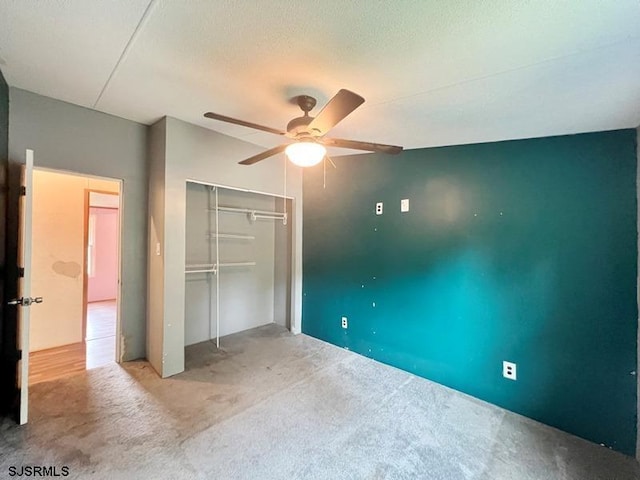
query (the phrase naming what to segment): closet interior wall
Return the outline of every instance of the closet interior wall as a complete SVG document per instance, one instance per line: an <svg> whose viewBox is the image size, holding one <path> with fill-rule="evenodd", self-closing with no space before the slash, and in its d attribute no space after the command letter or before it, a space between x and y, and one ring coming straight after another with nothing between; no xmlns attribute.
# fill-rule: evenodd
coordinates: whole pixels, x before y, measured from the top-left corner
<svg viewBox="0 0 640 480"><path fill-rule="evenodd" d="M234 211L216 210L216 192L218 206L267 212L283 212L285 207L283 199L272 196L195 183L187 181L186 198L186 259L185 292L185 346L209 340L274 322L290 329L291 307L291 230L290 223L277 218L252 218L250 214ZM291 202L287 200L287 207L291 208ZM220 283L216 286L216 274ZM216 231L216 212L218 227Z"/></svg>
<svg viewBox="0 0 640 480"><path fill-rule="evenodd" d="M276 221L275 226L274 251L275 249L274 264L274 322L290 330L291 330L292 307L292 267L291 262L293 257L292 232L293 205L291 199L275 198L275 209L279 212L288 211L288 220L285 226L280 222Z"/></svg>

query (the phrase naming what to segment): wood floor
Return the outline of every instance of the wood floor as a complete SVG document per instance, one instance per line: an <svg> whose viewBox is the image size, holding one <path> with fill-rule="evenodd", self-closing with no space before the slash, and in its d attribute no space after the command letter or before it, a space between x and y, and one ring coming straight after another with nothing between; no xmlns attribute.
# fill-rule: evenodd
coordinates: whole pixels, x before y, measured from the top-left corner
<svg viewBox="0 0 640 480"><path fill-rule="evenodd" d="M86 343L82 342L30 353L29 383L33 384L56 379L108 364L115 361L116 305L115 299L114 301L97 302L88 304L87 315L87 330Z"/></svg>
<svg viewBox="0 0 640 480"><path fill-rule="evenodd" d="M31 385L45 381L53 380L84 371L86 369L85 354L85 346L83 342L77 343L30 353L29 376L29 384Z"/></svg>
<svg viewBox="0 0 640 480"><path fill-rule="evenodd" d="M90 369L98 367L115 361L116 309L116 303L113 299L112 301L88 303L87 320L86 345L86 368Z"/></svg>

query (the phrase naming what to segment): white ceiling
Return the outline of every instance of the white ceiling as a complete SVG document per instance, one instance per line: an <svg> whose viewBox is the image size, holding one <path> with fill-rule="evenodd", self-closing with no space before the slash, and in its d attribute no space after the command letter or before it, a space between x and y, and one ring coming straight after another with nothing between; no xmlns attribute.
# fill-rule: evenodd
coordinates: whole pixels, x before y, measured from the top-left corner
<svg viewBox="0 0 640 480"><path fill-rule="evenodd" d="M0 0L0 67L10 85L147 124L168 115L265 146L276 145L278 137L202 118L205 111L212 111L279 128L301 113L288 99L300 93L314 94L320 106L342 87L364 95L367 102L332 132L333 136L401 145L411 148L534 137L632 127L640 125L640 2L636 0L519 0L380 1L312 0L109 0Z"/></svg>

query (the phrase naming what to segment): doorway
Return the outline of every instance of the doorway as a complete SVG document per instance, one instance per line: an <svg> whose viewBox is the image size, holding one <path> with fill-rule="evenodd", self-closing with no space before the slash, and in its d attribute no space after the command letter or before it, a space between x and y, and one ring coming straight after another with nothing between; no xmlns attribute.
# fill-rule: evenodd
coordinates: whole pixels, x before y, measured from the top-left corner
<svg viewBox="0 0 640 480"><path fill-rule="evenodd" d="M84 247L86 267L84 271L84 301L83 328L86 347L86 368L91 369L114 362L116 357L117 294L118 286L118 264L119 210L119 192L91 190L86 190L85 207L86 226Z"/></svg>
<svg viewBox="0 0 640 480"><path fill-rule="evenodd" d="M31 287L44 298L44 302L31 312L29 384L52 380L117 361L119 274L120 269L119 250L121 207L120 202L121 181L35 168L33 177L32 252Z"/></svg>

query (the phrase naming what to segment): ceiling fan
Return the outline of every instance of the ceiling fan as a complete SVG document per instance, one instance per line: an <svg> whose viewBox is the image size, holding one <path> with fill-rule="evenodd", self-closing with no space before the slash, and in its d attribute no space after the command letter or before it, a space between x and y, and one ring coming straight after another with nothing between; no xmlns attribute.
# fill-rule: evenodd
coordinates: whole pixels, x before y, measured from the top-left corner
<svg viewBox="0 0 640 480"><path fill-rule="evenodd" d="M336 147L391 154L399 154L404 148L397 146L327 137L328 132L364 102L364 98L346 89L341 89L325 106L316 117L309 116L309 112L316 106L316 99L307 95L301 95L296 98L297 103L305 115L293 119L288 123L286 131L273 128L249 122L210 112L203 114L208 118L248 127L290 138L293 142L277 146L239 162L243 165L251 165L284 151L288 157L293 163L303 167L316 165L326 157L326 146Z"/></svg>

